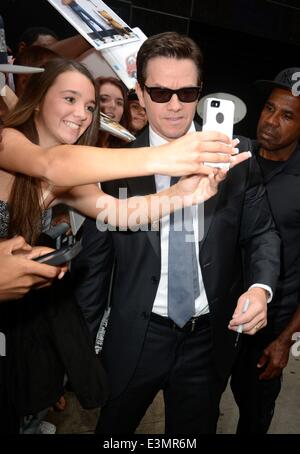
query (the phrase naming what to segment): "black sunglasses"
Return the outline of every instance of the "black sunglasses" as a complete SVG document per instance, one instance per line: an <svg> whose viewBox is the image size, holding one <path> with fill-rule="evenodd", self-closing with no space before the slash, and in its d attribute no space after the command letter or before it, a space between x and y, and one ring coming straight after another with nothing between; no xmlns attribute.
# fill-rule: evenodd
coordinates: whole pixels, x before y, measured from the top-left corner
<svg viewBox="0 0 300 454"><path fill-rule="evenodd" d="M169 88L155 87L149 87L145 85L144 86L145 89L150 96L151 100L157 103L164 103L169 102L173 95L176 94L181 102L188 103L194 102L199 98L201 91L202 86L189 87L185 87L175 90Z"/></svg>

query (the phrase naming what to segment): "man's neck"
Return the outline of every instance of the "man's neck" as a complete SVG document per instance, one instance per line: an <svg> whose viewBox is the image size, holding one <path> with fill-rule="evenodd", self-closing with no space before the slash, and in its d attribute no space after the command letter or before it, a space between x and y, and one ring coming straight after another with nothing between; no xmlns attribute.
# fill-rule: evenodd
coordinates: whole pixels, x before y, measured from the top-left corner
<svg viewBox="0 0 300 454"><path fill-rule="evenodd" d="M259 150L259 154L262 158L274 161L287 161L294 152L296 148L297 145L298 144L294 143L284 148L274 151L269 151L262 147Z"/></svg>
<svg viewBox="0 0 300 454"><path fill-rule="evenodd" d="M156 146L160 145L164 143L170 142L177 139L168 139L163 137L150 126L152 125L149 125L149 131L150 145L152 146ZM192 132L196 131L195 127L194 122L192 122L187 132L187 133Z"/></svg>

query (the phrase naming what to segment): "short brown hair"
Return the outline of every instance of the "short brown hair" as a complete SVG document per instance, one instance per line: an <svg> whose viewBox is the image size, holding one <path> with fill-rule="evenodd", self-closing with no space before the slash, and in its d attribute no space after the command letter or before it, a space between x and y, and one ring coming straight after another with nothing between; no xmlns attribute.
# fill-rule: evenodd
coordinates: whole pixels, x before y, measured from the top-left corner
<svg viewBox="0 0 300 454"><path fill-rule="evenodd" d="M198 45L190 38L175 32L166 32L152 36L147 39L140 48L137 55L137 80L142 89L144 87L147 75L146 72L148 61L153 58L158 57L163 57L179 59L191 59L195 64L198 71L198 81L199 85L201 82L203 59L202 53Z"/></svg>

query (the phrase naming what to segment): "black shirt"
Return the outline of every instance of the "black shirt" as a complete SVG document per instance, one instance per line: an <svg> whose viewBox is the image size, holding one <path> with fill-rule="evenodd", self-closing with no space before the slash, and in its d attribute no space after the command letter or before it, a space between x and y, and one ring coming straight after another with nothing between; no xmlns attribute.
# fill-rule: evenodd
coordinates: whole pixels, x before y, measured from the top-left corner
<svg viewBox="0 0 300 454"><path fill-rule="evenodd" d="M267 178L268 174L274 171L280 169L284 165L286 161L276 161L264 158L263 159L258 153L256 157L262 172L263 176Z"/></svg>
<svg viewBox="0 0 300 454"><path fill-rule="evenodd" d="M255 142L254 149L258 162L261 168L271 209L274 219L282 240L281 253L281 273L274 299L269 309L271 312L276 309L278 316L283 319L290 318L297 307L299 303L298 293L300 289L300 147L299 145L287 161L272 161L258 156L259 145ZM290 297L294 294L294 298Z"/></svg>

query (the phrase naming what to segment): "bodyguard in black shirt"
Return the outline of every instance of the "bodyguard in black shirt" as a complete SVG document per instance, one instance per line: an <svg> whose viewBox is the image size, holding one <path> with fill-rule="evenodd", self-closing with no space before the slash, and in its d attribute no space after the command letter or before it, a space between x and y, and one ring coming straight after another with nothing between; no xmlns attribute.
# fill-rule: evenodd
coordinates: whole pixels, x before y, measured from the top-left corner
<svg viewBox="0 0 300 454"><path fill-rule="evenodd" d="M274 218L282 239L281 252L281 272L276 292L268 308L268 326L252 337L244 336L242 347L232 375L231 386L240 411L237 433L267 433L273 416L276 400L281 388L282 372L288 361L290 348L293 343L292 337L295 332L300 331L300 306L299 301L300 279L300 105L300 98L296 88L297 77L300 80L300 68L289 68L280 72L273 81L261 81L256 83L269 95L261 114L257 129L257 143L253 143L257 158L262 171L269 201Z"/></svg>

